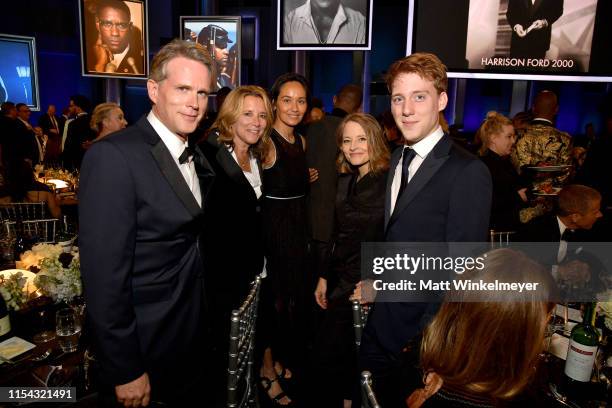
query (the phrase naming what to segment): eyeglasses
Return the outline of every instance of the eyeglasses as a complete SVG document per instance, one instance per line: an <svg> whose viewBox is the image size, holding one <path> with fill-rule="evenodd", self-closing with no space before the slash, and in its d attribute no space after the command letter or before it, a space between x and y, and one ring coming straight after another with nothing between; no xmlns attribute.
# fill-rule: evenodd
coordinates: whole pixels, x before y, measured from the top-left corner
<svg viewBox="0 0 612 408"><path fill-rule="evenodd" d="M130 27L132 23L131 22L127 22L113 23L112 21L106 20L100 20L99 22L101 27L106 30L111 30L113 27L120 31L127 31Z"/></svg>

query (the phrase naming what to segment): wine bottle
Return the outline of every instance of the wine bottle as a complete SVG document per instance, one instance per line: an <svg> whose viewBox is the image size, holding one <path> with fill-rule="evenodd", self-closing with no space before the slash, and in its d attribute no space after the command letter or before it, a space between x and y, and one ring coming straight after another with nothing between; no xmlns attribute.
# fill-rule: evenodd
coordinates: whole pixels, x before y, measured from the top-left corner
<svg viewBox="0 0 612 408"><path fill-rule="evenodd" d="M6 304L4 299L0 294L0 342L8 339L11 335L11 327L10 320Z"/></svg>
<svg viewBox="0 0 612 408"><path fill-rule="evenodd" d="M595 327L595 321L596 315L595 311L596 303L587 303L584 313L583 322L578 324L572 329L570 339L564 372L567 378L568 392L572 388L579 388L581 383L587 383L590 381L594 364L596 358L599 338L599 333Z"/></svg>

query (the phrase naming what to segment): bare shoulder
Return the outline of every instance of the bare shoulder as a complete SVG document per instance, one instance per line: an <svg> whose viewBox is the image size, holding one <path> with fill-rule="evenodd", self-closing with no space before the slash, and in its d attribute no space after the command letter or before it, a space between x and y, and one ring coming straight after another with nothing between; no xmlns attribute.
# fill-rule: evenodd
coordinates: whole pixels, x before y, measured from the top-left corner
<svg viewBox="0 0 612 408"><path fill-rule="evenodd" d="M262 166L264 169L268 169L272 167L275 163L276 159L276 150L275 145L272 141L271 139L267 139L266 144L267 142L267 148L265 149L266 153L263 159Z"/></svg>

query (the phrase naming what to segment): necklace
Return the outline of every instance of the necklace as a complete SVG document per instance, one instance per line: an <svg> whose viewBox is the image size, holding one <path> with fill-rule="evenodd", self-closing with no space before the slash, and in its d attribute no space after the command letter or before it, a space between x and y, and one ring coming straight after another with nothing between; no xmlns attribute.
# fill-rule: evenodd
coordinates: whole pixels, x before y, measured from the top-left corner
<svg viewBox="0 0 612 408"><path fill-rule="evenodd" d="M239 165L243 170L250 171L250 155L248 155L246 159L242 159L236 155L237 159Z"/></svg>

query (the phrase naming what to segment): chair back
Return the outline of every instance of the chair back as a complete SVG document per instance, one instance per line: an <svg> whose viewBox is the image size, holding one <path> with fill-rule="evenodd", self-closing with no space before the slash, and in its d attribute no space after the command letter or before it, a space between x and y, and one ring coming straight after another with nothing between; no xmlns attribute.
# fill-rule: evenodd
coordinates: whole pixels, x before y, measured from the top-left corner
<svg viewBox="0 0 612 408"><path fill-rule="evenodd" d="M12 203L0 204L0 222L22 220L39 220L48 218L46 212L46 202L40 202L34 203L28 202L22 202L18 203Z"/></svg>
<svg viewBox="0 0 612 408"><path fill-rule="evenodd" d="M377 399L372 387L371 373L368 371L361 371L361 376L362 404L363 408L382 408L378 403Z"/></svg>
<svg viewBox="0 0 612 408"><path fill-rule="evenodd" d="M58 219L35 219L33 220L27 220L19 221L23 230L23 234L32 238L37 243L53 243L56 241L57 225ZM3 222L5 230L8 237L16 237L17 233L17 221L9 221L7 220Z"/></svg>
<svg viewBox="0 0 612 408"><path fill-rule="evenodd" d="M511 241L511 236L517 232L513 231L496 231L493 229L489 230L490 236L489 243L490 241L490 249L494 249L498 248L507 247Z"/></svg>
<svg viewBox="0 0 612 408"><path fill-rule="evenodd" d="M227 386L228 397L227 408L255 406L255 385L253 369L254 363L255 334L256 330L257 312L262 278L257 276L251 287L247 297L238 310L232 310L229 345L228 381Z"/></svg>
<svg viewBox="0 0 612 408"><path fill-rule="evenodd" d="M357 300L353 300L352 303L353 329L354 327L355 344L358 349L360 346L363 328L364 328L366 324L369 311L368 307L363 305Z"/></svg>

